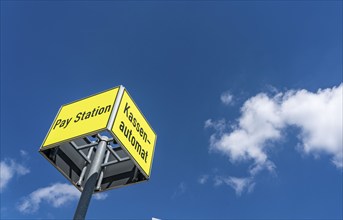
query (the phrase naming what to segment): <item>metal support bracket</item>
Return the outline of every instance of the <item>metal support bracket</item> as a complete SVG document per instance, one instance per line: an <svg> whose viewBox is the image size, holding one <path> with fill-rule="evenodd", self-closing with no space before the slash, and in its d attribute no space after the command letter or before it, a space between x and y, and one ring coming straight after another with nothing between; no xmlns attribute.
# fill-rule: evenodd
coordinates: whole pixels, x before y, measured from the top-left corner
<svg viewBox="0 0 343 220"><path fill-rule="evenodd" d="M131 159L127 156L128 157L120 157L115 151L112 147L110 143L116 141L112 138L103 137L99 134L97 134L92 137L95 137L99 140L95 141L92 141L91 143L80 146L79 146L73 141L70 142L70 143L81 157L85 160L85 164L83 168L82 169L79 179L76 184L82 188L83 183L88 166L88 165L92 163L91 159L94 149L101 141L105 141L106 143L106 155L104 159L101 163L101 170L97 184L95 190L100 190L101 184L104 176L104 172L106 169L106 167L115 164L126 161ZM84 152L82 151L86 149L90 148L86 156ZM109 161L110 156L111 154L114 158L113 160ZM116 146L121 146L117 144L116 144Z"/></svg>

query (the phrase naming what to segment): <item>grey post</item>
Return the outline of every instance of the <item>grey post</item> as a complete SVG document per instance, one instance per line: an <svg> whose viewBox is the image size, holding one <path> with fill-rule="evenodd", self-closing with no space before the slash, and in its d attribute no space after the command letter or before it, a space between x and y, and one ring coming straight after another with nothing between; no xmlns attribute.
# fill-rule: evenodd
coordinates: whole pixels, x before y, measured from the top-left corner
<svg viewBox="0 0 343 220"><path fill-rule="evenodd" d="M85 182L81 196L76 210L74 216L74 220L81 220L85 219L85 218L90 201L96 185L97 183L98 178L101 171L101 166L103 162L105 153L106 151L107 142L108 138L107 137L98 135L99 141L94 158L91 163L90 166L88 174L85 180Z"/></svg>

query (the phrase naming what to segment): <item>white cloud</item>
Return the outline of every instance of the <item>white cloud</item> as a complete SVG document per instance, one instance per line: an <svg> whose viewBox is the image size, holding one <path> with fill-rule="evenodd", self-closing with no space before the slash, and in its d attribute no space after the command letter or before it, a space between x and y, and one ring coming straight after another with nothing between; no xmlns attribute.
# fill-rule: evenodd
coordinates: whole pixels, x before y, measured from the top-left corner
<svg viewBox="0 0 343 220"><path fill-rule="evenodd" d="M180 196L186 192L187 187L185 183L184 182L180 182L177 187L172 196L173 199Z"/></svg>
<svg viewBox="0 0 343 220"><path fill-rule="evenodd" d="M225 91L227 92L222 93L220 97L221 101L224 105L228 105L232 104L233 100L233 96L230 91Z"/></svg>
<svg viewBox="0 0 343 220"><path fill-rule="evenodd" d="M198 179L198 183L203 184L205 184L207 181L209 177L208 175L204 175L200 176L200 178Z"/></svg>
<svg viewBox="0 0 343 220"><path fill-rule="evenodd" d="M37 189L28 196L22 199L22 200L17 207L18 210L23 213L32 213L37 212L42 202L46 202L56 208L60 207L67 204L72 201L79 199L80 193L73 185L69 184L59 183L55 183L50 186ZM98 200L102 200L107 198L107 194L100 193L102 194L97 194L93 197Z"/></svg>
<svg viewBox="0 0 343 220"><path fill-rule="evenodd" d="M225 133L223 132L222 127L230 127L223 124L223 120L216 122L210 122L216 126L212 126L216 131L216 133L212 135L210 141L211 145L211 149L221 152L227 155L231 162L235 162L249 160L254 160L255 164L260 167L266 167L262 164L271 164L267 157L266 150L270 145L267 143L277 140L281 137L281 130L284 124L283 120L280 116L281 112L275 99L270 99L266 94L258 94L258 95L246 101L241 110L242 115L238 120L238 125L233 125L234 131ZM219 122L220 126L217 125Z"/></svg>
<svg viewBox="0 0 343 220"><path fill-rule="evenodd" d="M24 198L22 202L18 205L18 209L20 212L27 213L32 213L36 212L39 208L41 202L45 201L52 205L54 207L59 207L68 202L78 199L80 195L79 191L76 190L74 186L67 184L57 183L48 187L40 188L31 193L28 197Z"/></svg>
<svg viewBox="0 0 343 220"><path fill-rule="evenodd" d="M219 186L225 183L227 185L233 188L237 196L241 196L243 192L245 192L249 193L253 191L255 184L255 183L252 178L247 177L241 178L231 176L229 177L216 176L214 179L214 184L215 186Z"/></svg>
<svg viewBox="0 0 343 220"><path fill-rule="evenodd" d="M250 178L244 178L230 177L224 180L225 183L230 186L235 190L236 194L236 195L240 196L242 193L242 192L247 190L247 191L251 192L253 187L254 187L254 184ZM252 189L251 187L252 185Z"/></svg>
<svg viewBox="0 0 343 220"><path fill-rule="evenodd" d="M216 186L217 187L222 185L223 183L224 182L222 177L220 176L215 176L213 180L214 180L214 186Z"/></svg>
<svg viewBox="0 0 343 220"><path fill-rule="evenodd" d="M25 167L22 165L13 160L6 160L8 159L5 160L0 162L0 190L2 193L2 190L6 188L6 187L10 181L14 176L20 176L28 174L31 171L26 167Z"/></svg>
<svg viewBox="0 0 343 220"><path fill-rule="evenodd" d="M205 123L204 127L207 128L213 128L218 132L216 133L220 133L220 134L225 131L225 130L227 126L225 119L217 120L219 121L214 121L211 119L209 119L205 121Z"/></svg>
<svg viewBox="0 0 343 220"><path fill-rule="evenodd" d="M20 153L21 157L26 158L28 157L28 153L24 150L20 150Z"/></svg>
<svg viewBox="0 0 343 220"><path fill-rule="evenodd" d="M330 89L319 90L317 93L312 93L305 90L295 91L291 91L285 94L283 102L281 106L283 113L283 117L287 124L296 126L301 129L300 139L301 139L303 149L305 153L325 153L332 156L332 162L338 167L343 168L342 120L343 104L342 105L343 96L343 84L339 85L341 86Z"/></svg>
<svg viewBox="0 0 343 220"><path fill-rule="evenodd" d="M214 128L215 132L210 138L210 149L220 152L228 156L228 157L233 164L241 161L253 161L249 169L250 176L249 178L253 177L263 170L274 171L276 167L274 163L269 159L268 153L270 149L277 146L276 142L282 139L288 127L297 126L300 130L299 141L304 153L319 155L323 153L331 156L333 163L339 168L343 168L342 117L343 83L337 87L329 88L324 90L320 89L315 93L310 92L306 90L291 90L284 93L279 93L271 97L264 93L260 93L246 101L241 109L241 116L237 119L237 123L233 125L229 125L223 119L216 121L209 119L205 122L205 128ZM231 179L231 186L240 185L238 179ZM228 132L224 130L231 127L232 131ZM217 185L222 183L217 179Z"/></svg>
<svg viewBox="0 0 343 220"><path fill-rule="evenodd" d="M108 196L108 194L103 192L101 193L94 194L94 198L97 200L105 200Z"/></svg>

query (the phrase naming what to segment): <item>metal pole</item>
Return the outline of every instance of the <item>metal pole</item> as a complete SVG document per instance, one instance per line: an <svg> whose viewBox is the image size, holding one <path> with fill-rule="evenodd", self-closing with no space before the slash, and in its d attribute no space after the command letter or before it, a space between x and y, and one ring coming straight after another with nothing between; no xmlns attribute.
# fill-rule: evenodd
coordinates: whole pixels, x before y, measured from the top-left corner
<svg viewBox="0 0 343 220"><path fill-rule="evenodd" d="M90 169L86 178L82 193L76 210L74 216L74 220L84 220L86 215L89 204L96 185L99 174L101 170L101 166L103 162L104 157L106 150L107 142L108 138L104 136L98 136L99 138L99 143L96 150L95 156L90 165Z"/></svg>

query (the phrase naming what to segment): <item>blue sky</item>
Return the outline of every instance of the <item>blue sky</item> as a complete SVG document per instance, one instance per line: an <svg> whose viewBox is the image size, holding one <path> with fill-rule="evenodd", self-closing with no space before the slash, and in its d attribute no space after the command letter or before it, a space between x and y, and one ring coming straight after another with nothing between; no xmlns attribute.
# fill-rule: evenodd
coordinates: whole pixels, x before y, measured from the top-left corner
<svg viewBox="0 0 343 220"><path fill-rule="evenodd" d="M92 200L87 217L99 219L149 219L154 218L169 219L342 219L342 1L336 1L142 1L60 1L1 1L1 219L51 218L64 219L72 217L77 204L78 195L59 172L37 152L58 110L61 105L119 85L124 85L133 97L158 135L151 178L148 182L110 191Z"/></svg>

